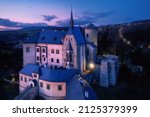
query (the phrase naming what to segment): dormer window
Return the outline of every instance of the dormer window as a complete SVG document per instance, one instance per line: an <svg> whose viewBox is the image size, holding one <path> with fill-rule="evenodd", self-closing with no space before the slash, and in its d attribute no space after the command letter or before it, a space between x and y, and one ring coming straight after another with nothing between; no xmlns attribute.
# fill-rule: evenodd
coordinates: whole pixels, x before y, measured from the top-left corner
<svg viewBox="0 0 150 117"><path fill-rule="evenodd" d="M45 37L42 37L42 40L45 40Z"/></svg>
<svg viewBox="0 0 150 117"><path fill-rule="evenodd" d="M34 74L34 77L37 78L37 76L38 75Z"/></svg>
<svg viewBox="0 0 150 117"><path fill-rule="evenodd" d="M57 39L57 37L54 37L54 41L58 40Z"/></svg>

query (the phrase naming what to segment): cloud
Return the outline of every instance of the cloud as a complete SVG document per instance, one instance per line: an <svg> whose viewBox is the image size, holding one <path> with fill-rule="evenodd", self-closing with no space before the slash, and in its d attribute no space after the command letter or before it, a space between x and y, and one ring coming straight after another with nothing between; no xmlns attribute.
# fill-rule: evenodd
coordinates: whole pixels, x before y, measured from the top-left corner
<svg viewBox="0 0 150 117"><path fill-rule="evenodd" d="M42 15L44 20L44 21L48 21L49 22L54 19L59 18L54 15Z"/></svg>
<svg viewBox="0 0 150 117"><path fill-rule="evenodd" d="M114 11L100 12L84 11L81 15L88 17L91 17L95 19L100 18L104 18L108 17L116 12Z"/></svg>
<svg viewBox="0 0 150 117"><path fill-rule="evenodd" d="M116 11L101 12L95 12L89 11L85 11L83 12L77 15L79 16L74 19L75 25L80 25L78 24L82 25L89 24L89 23L93 23L102 18L106 18L114 14L115 12ZM66 20L61 20L56 22L57 26L58 25L64 26L69 25L70 19L64 19Z"/></svg>
<svg viewBox="0 0 150 117"><path fill-rule="evenodd" d="M26 27L39 26L49 26L45 23L25 23L12 21L8 19L0 18L0 26L12 27L21 28Z"/></svg>

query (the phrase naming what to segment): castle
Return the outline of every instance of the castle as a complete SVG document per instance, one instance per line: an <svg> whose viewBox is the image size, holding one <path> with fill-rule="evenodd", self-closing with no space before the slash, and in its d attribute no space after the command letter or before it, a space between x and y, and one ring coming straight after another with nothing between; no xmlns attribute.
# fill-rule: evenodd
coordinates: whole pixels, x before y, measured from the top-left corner
<svg viewBox="0 0 150 117"><path fill-rule="evenodd" d="M97 99L94 90L89 86L88 82L95 80L92 76L90 81L86 79L86 75L91 71L96 74L96 81L100 86L104 87L115 86L116 84L116 79L118 75L119 67L118 57L112 55L100 57L97 56L97 49L98 31L97 27L91 24L84 28L84 29L80 27L74 26L73 14L71 10L70 26L67 31L63 30L44 30L44 29L40 32L26 39L23 44L23 67L19 74L19 89L21 94L27 87L38 87L38 95L46 99ZM85 76L83 80L82 76Z"/></svg>
<svg viewBox="0 0 150 117"><path fill-rule="evenodd" d="M93 42L87 41L84 34L83 30L79 27L74 26L73 14L71 10L71 12L70 25L67 31L59 30L43 30L39 33L38 33L31 37L26 39L23 44L23 68L19 73L19 86L20 94L27 87L39 87L39 95L45 98L46 99L95 99L96 97L93 90L92 89L85 80L83 80L79 74L82 74L87 68L88 70L88 65L90 62L94 63L95 61L96 51L96 47Z"/></svg>

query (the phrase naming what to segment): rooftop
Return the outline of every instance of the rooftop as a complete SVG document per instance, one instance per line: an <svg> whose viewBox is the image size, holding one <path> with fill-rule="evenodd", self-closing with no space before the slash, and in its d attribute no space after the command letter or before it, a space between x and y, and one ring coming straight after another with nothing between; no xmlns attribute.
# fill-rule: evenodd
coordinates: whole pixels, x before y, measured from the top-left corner
<svg viewBox="0 0 150 117"><path fill-rule="evenodd" d="M30 76L32 76L32 73L35 73L40 74L40 78L38 79L51 82L65 82L69 83L68 82L74 75L78 73L78 70L74 69L51 69L43 67L39 67L38 65L32 64L27 64L19 73Z"/></svg>
<svg viewBox="0 0 150 117"><path fill-rule="evenodd" d="M42 32L38 33L31 37L27 38L24 42L25 43L39 43L44 44L42 43L53 44L61 44L62 43L62 39L63 39L66 33L65 31L51 30L43 30L45 31L40 31Z"/></svg>

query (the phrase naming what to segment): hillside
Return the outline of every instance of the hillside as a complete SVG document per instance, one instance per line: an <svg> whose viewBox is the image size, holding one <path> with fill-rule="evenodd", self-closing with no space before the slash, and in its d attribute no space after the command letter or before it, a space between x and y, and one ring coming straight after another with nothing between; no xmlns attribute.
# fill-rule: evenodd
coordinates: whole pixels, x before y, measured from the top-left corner
<svg viewBox="0 0 150 117"><path fill-rule="evenodd" d="M111 25L103 26L99 27L100 32L99 30L98 47L98 54L102 55L103 54L115 54L119 56L120 58L120 62L123 63L124 63L129 66L132 65L140 65L144 67L144 69L145 69L149 70L150 60L150 20L145 20L143 21L139 21L128 23L123 24Z"/></svg>

